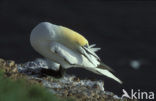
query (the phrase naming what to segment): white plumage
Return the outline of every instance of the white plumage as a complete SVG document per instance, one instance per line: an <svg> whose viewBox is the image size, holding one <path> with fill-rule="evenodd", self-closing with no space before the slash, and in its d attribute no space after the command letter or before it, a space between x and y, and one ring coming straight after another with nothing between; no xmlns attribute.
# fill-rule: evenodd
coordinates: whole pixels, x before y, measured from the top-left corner
<svg viewBox="0 0 156 101"><path fill-rule="evenodd" d="M122 81L120 80L112 74L109 70L110 69L108 66L101 64L101 60L100 59L96 54L95 52L101 49L99 48L94 48L95 45L89 45L87 39L86 40L83 36L76 32L72 30L62 26L52 24L48 22L43 22L39 24L32 30L30 40L32 47L39 53L43 56L46 57L50 68L51 68L57 71L60 66L65 69L67 69L73 67L81 67L98 74L103 75L104 75L113 79L120 83L122 83ZM105 68L106 69L96 68L100 66L101 66Z"/></svg>

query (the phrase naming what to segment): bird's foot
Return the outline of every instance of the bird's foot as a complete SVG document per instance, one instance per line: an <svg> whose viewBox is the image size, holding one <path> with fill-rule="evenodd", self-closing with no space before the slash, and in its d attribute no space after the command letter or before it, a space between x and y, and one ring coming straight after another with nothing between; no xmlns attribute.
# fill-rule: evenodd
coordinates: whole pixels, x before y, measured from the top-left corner
<svg viewBox="0 0 156 101"><path fill-rule="evenodd" d="M60 65L60 69L57 71L50 69L46 69L42 68L41 71L41 73L44 75L46 75L49 76L47 75L52 76L56 78L62 78L65 74L66 76L65 69L63 69Z"/></svg>

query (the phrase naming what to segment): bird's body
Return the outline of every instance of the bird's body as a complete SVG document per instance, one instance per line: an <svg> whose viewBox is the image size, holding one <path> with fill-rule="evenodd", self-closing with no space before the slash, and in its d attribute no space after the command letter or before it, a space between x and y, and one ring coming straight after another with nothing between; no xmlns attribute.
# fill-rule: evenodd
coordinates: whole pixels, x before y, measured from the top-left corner
<svg viewBox="0 0 156 101"><path fill-rule="evenodd" d="M106 67L105 65L106 69L104 69L96 68L101 65L101 61L99 57L97 56L95 52L99 50L99 48L94 48L94 45L89 45L88 40L80 34L68 28L61 26L56 25L46 22L42 22L33 29L31 33L30 40L32 46L35 50L48 59L48 61L55 62L61 66L65 69L73 67L81 67L91 71L98 74L105 75L121 83L121 81L117 78L110 72L107 69L107 65Z"/></svg>

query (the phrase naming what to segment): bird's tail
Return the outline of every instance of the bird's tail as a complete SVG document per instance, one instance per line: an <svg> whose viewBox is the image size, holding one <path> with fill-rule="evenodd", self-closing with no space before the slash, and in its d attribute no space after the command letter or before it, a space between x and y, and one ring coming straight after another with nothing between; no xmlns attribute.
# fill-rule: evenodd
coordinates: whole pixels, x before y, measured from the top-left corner
<svg viewBox="0 0 156 101"><path fill-rule="evenodd" d="M97 68L92 68L91 72L92 70L95 74L96 73L100 75L104 75L112 79L113 79L119 83L122 84L122 81L115 76L110 72L108 70Z"/></svg>

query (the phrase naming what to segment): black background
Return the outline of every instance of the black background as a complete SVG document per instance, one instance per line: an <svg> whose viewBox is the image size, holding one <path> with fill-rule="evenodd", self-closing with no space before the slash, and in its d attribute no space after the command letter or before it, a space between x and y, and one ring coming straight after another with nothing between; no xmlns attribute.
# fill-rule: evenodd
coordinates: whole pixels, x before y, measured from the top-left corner
<svg viewBox="0 0 156 101"><path fill-rule="evenodd" d="M89 40L90 44L96 43L97 47L101 47L103 49L97 53L105 63L114 69L117 76L123 80L124 84L120 85L114 81L104 77L98 77L96 74L96 77L105 79L105 86L106 90L113 91L114 93L121 94L123 88L129 91L132 89L141 89L141 91L155 91L156 83L156 71L155 67L156 55L156 2L152 1L151 2L143 1L130 1L126 2L122 1L113 1L91 0L39 0L1 0L0 3L0 56L1 58L14 60L18 63L22 63L33 60L36 58L42 57L38 53L34 51L30 45L29 39L30 33L34 26L40 22L47 21L56 24L65 26L70 28L82 34ZM137 70L133 69L130 65L131 60L136 60L141 62L141 67ZM93 77L91 73L86 73L86 71L81 70L81 72L75 72L80 75L85 75L89 77Z"/></svg>

